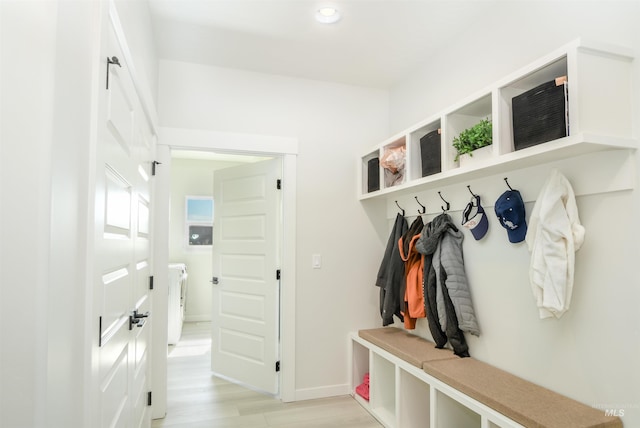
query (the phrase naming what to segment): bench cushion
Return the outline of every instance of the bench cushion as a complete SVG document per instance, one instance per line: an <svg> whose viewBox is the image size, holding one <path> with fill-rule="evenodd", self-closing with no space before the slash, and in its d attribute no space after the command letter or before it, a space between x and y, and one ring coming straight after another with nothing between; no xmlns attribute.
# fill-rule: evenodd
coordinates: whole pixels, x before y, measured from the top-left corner
<svg viewBox="0 0 640 428"><path fill-rule="evenodd" d="M458 359L450 349L440 349L436 348L434 343L410 333L402 329L394 327L384 327L359 331L359 336L364 339L376 345L403 360L417 367L422 368L424 362L445 359Z"/></svg>
<svg viewBox="0 0 640 428"><path fill-rule="evenodd" d="M471 358L426 361L423 366L424 371L447 384L517 422L527 427L563 428L612 427L623 427L620 418L605 415L604 411L593 408L530 382L490 365Z"/></svg>

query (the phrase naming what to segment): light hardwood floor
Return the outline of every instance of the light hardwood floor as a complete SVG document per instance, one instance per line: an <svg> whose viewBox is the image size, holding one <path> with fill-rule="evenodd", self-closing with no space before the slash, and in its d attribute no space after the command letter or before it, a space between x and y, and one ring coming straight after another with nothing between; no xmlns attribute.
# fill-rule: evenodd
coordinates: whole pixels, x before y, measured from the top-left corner
<svg viewBox="0 0 640 428"><path fill-rule="evenodd" d="M225 428L229 427L238 428L293 428L297 427L312 428L341 427L366 428L378 428L382 426L350 396L345 396L288 403L284 403L274 397L253 391L213 376L210 371L210 323L185 323L181 339L177 345L171 347L168 362L168 393L167 416L163 419L154 420L151 428Z"/></svg>

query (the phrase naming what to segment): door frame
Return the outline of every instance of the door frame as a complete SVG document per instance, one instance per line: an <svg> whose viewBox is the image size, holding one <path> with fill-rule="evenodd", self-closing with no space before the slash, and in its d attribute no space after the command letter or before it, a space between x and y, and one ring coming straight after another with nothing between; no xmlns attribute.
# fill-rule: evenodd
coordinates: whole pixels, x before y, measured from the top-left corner
<svg viewBox="0 0 640 428"><path fill-rule="evenodd" d="M153 418L161 418L166 414L167 368L166 340L167 334L167 298L163 290L168 290L168 264L169 206L171 153L172 149L221 152L244 155L271 155L281 157L283 170L282 203L282 271L280 301L280 399L285 402L295 401L295 322L283 322L295 319L296 239L296 167L298 148L297 138L233 133L193 129L160 127L158 142L156 148L156 160L161 163L156 169L156 176L154 222L154 240L155 282L158 292L153 294L153 305L155 312L155 319L153 338L152 378L154 394ZM163 315L165 319L160 321L158 315Z"/></svg>

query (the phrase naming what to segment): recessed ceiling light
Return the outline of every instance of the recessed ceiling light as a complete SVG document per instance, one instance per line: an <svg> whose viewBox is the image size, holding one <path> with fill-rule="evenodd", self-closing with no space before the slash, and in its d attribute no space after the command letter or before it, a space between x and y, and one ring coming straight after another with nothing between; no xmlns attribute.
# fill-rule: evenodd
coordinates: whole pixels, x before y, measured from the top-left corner
<svg viewBox="0 0 640 428"><path fill-rule="evenodd" d="M336 8L330 7L324 7L319 9L318 10L315 16L316 20L321 23L330 24L338 22L341 18L340 14Z"/></svg>

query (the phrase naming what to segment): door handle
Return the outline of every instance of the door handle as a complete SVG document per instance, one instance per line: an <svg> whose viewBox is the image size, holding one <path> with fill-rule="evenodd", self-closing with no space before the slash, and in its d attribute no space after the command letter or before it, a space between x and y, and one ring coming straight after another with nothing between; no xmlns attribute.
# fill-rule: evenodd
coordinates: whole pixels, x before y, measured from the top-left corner
<svg viewBox="0 0 640 428"><path fill-rule="evenodd" d="M139 314L136 309L135 311L134 309L133 313L133 317L137 319L145 318L149 316L150 314L150 312L148 310L147 312L143 314Z"/></svg>
<svg viewBox="0 0 640 428"><path fill-rule="evenodd" d="M129 330L133 330L133 325L135 325L140 328L143 327L146 322L145 318L149 317L150 313L151 312L147 312L143 314L137 312L135 309L129 317Z"/></svg>
<svg viewBox="0 0 640 428"><path fill-rule="evenodd" d="M215 285L219 284L219 278L217 277L212 277L212 280L211 278L210 282Z"/></svg>
<svg viewBox="0 0 640 428"><path fill-rule="evenodd" d="M119 59L115 56L110 57L112 58L107 57L107 63L106 84L106 88L108 91L109 87L109 79L110 65L116 65L120 67L122 67L122 66L119 61Z"/></svg>

